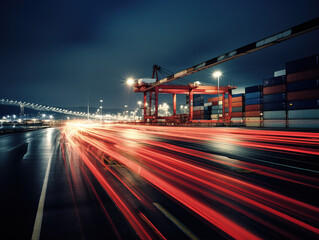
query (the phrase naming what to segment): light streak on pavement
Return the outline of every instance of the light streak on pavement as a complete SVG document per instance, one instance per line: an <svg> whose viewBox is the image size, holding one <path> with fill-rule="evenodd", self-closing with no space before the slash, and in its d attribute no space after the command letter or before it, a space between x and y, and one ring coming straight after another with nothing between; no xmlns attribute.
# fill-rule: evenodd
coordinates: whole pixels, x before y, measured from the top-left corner
<svg viewBox="0 0 319 240"><path fill-rule="evenodd" d="M176 209L181 208L186 210L185 214L194 221L194 225L186 218L180 218L178 221L200 238L223 238L246 239L314 238L319 236L319 216L318 199L312 196L318 195L319 171L318 159L319 151L319 134L311 132L256 130L229 128L204 128L125 125L104 125L84 123L69 123L62 131L62 136L65 158L69 165L75 164L81 167L83 174L85 166L100 184L130 225L141 239L168 238L173 236L169 228L160 223L162 212L152 204L156 202L162 206L176 205ZM160 197L153 195L152 191L159 192ZM174 207L168 211L175 216ZM207 229L206 233L199 229Z"/></svg>

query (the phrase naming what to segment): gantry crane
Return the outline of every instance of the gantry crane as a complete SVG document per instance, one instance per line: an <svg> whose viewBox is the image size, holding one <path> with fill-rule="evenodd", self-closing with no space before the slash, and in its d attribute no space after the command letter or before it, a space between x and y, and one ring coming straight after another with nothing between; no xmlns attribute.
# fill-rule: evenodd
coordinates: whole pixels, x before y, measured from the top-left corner
<svg viewBox="0 0 319 240"><path fill-rule="evenodd" d="M134 86L134 92L143 92L144 96L143 100L144 116L144 121L150 120L156 122L157 120L162 118L167 119L172 119L176 118L176 94L189 94L189 121L193 122L193 94L216 94L218 89L214 86L201 86L193 84L183 85L185 86L175 85L162 85L172 81L225 62L248 54L279 43L300 35L319 28L319 17L311 20L295 26L270 36L231 51L181 71L160 80L158 78L158 71L161 68L157 65L153 65L153 70L152 77L157 80L153 83L136 82ZM158 117L158 93L168 93L173 94L173 116L169 117ZM225 93L229 93L229 106L231 106L231 100L232 102L231 91L236 87L230 86L225 87L220 87L219 90L224 99ZM154 93L155 99L155 115L151 114L151 106ZM147 104L147 91L149 94L149 104ZM229 109L229 120L231 117L231 107ZM224 120L229 121L225 118L225 114L223 114ZM147 106L150 110L147 114ZM224 109L224 101L223 102L223 111Z"/></svg>

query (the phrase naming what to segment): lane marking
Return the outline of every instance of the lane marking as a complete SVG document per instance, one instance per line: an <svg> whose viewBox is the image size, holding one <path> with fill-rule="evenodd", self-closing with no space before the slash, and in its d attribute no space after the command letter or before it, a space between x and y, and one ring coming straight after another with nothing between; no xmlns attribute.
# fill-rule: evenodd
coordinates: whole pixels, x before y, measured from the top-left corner
<svg viewBox="0 0 319 240"><path fill-rule="evenodd" d="M49 176L51 165L52 160L53 156L53 152L52 151L52 156L50 157L46 171L45 177L41 193L38 207L35 221L31 240L39 240L40 238L41 229L42 223L44 206L47 188Z"/></svg>
<svg viewBox="0 0 319 240"><path fill-rule="evenodd" d="M191 239L194 240L199 240L199 237L198 237L183 224L178 220L169 212L162 206L158 203L153 202L153 205L158 209L170 220L182 231Z"/></svg>

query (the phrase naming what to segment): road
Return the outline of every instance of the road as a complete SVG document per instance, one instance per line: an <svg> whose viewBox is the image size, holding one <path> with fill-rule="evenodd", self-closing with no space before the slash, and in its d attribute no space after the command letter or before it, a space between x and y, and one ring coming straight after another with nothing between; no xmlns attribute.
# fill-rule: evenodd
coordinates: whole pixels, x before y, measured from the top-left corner
<svg viewBox="0 0 319 240"><path fill-rule="evenodd" d="M1 222L0 239L314 239L319 237L319 214L318 197L319 167L319 133L225 128L160 127L125 125L107 125L76 123L71 123L60 129L51 128L28 132L0 135L0 168Z"/></svg>

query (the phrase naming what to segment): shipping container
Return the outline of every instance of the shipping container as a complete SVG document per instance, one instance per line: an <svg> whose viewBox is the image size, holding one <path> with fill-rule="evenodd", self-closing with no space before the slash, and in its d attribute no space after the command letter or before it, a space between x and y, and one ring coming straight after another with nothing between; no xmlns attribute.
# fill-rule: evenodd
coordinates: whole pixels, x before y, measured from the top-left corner
<svg viewBox="0 0 319 240"><path fill-rule="evenodd" d="M319 119L319 109L305 109L301 110L289 110L288 113L288 119Z"/></svg>
<svg viewBox="0 0 319 240"><path fill-rule="evenodd" d="M306 71L300 72L289 74L288 74L286 78L287 78L287 82L294 82L306 80L319 78L319 68L315 68L317 69L311 69Z"/></svg>
<svg viewBox="0 0 319 240"><path fill-rule="evenodd" d="M211 113L214 114L220 113L221 115L223 112L223 110L221 109L217 110L219 109L215 110L212 110Z"/></svg>
<svg viewBox="0 0 319 240"><path fill-rule="evenodd" d="M232 107L232 112L243 112L243 107Z"/></svg>
<svg viewBox="0 0 319 240"><path fill-rule="evenodd" d="M274 73L274 77L277 77L286 75L286 69L282 69L282 70L275 71Z"/></svg>
<svg viewBox="0 0 319 240"><path fill-rule="evenodd" d="M209 98L208 97L207 102L217 102L218 101L218 97L211 97L213 98ZM223 99L222 95L220 95L219 98L220 101L224 100Z"/></svg>
<svg viewBox="0 0 319 240"><path fill-rule="evenodd" d="M278 102L282 102L286 101L286 94L284 93L280 93L276 94L272 94L263 96L263 102L265 103Z"/></svg>
<svg viewBox="0 0 319 240"><path fill-rule="evenodd" d="M284 119L269 120L265 120L264 118L263 123L263 127L284 128L286 127L286 120Z"/></svg>
<svg viewBox="0 0 319 240"><path fill-rule="evenodd" d="M287 99L288 101L301 100L311 99L315 99L319 98L319 87L318 89L302 90L304 91L288 92L287 95Z"/></svg>
<svg viewBox="0 0 319 240"><path fill-rule="evenodd" d="M319 88L319 79L312 79L303 81L288 83L287 86L287 91L290 92L295 91L299 91L303 90Z"/></svg>
<svg viewBox="0 0 319 240"><path fill-rule="evenodd" d="M237 102L243 102L243 97L241 96L237 97L233 97L232 99L232 103Z"/></svg>
<svg viewBox="0 0 319 240"><path fill-rule="evenodd" d="M245 105L250 105L261 104L262 102L262 98L257 98L253 99L246 99L245 101Z"/></svg>
<svg viewBox="0 0 319 240"><path fill-rule="evenodd" d="M263 118L266 119L285 119L286 117L286 112L285 110L281 110L279 111L264 111L263 114Z"/></svg>
<svg viewBox="0 0 319 240"><path fill-rule="evenodd" d="M262 116L262 113L259 111L246 111L245 114L246 117L258 117Z"/></svg>
<svg viewBox="0 0 319 240"><path fill-rule="evenodd" d="M202 110L204 110L204 106L194 106L193 109L193 111Z"/></svg>
<svg viewBox="0 0 319 240"><path fill-rule="evenodd" d="M291 128L319 128L319 119L297 119L293 120L288 120L288 127Z"/></svg>
<svg viewBox="0 0 319 240"><path fill-rule="evenodd" d="M231 115L231 117L243 117L243 112L232 112Z"/></svg>
<svg viewBox="0 0 319 240"><path fill-rule="evenodd" d="M262 123L262 119L259 117L248 117L248 118L246 117L245 121L245 125L248 127L260 127Z"/></svg>
<svg viewBox="0 0 319 240"><path fill-rule="evenodd" d="M194 100L193 105L194 106L203 106L204 104L204 102L195 102Z"/></svg>
<svg viewBox="0 0 319 240"><path fill-rule="evenodd" d="M222 107L218 105L214 105L216 106L211 106L211 109L214 110L218 109L222 109Z"/></svg>
<svg viewBox="0 0 319 240"><path fill-rule="evenodd" d="M285 110L286 108L286 102L274 102L272 103L264 103L263 106L263 110L266 111L282 110Z"/></svg>
<svg viewBox="0 0 319 240"><path fill-rule="evenodd" d="M238 123L243 123L243 121L244 121L242 117L235 117L231 118L232 123L233 122L238 122L236 123L240 122Z"/></svg>
<svg viewBox="0 0 319 240"><path fill-rule="evenodd" d="M211 119L217 119L218 118L218 114L212 114L211 117ZM219 117L222 117L223 115L224 114L219 114Z"/></svg>
<svg viewBox="0 0 319 240"><path fill-rule="evenodd" d="M318 55L313 55L315 56L311 56L293 61L287 62L286 65L286 72L287 74L304 71L309 69L318 68L319 66L318 59Z"/></svg>
<svg viewBox="0 0 319 240"><path fill-rule="evenodd" d="M245 95L245 99L258 98L262 97L262 92L252 92L250 93L246 93Z"/></svg>
<svg viewBox="0 0 319 240"><path fill-rule="evenodd" d="M268 78L263 80L263 87L265 87L277 85L284 84L286 81L286 76L278 76L280 77L276 77Z"/></svg>
<svg viewBox="0 0 319 240"><path fill-rule="evenodd" d="M246 105L245 108L246 111L260 111L261 109L261 104L255 104L253 105Z"/></svg>
<svg viewBox="0 0 319 240"><path fill-rule="evenodd" d="M232 105L232 107L242 107L243 105L243 103L241 102L233 102ZM225 104L225 106L226 106L226 105Z"/></svg>
<svg viewBox="0 0 319 240"><path fill-rule="evenodd" d="M229 112L229 108L225 108L225 113L228 113Z"/></svg>
<svg viewBox="0 0 319 240"><path fill-rule="evenodd" d="M208 103L204 103L204 106L212 106L212 102L206 102Z"/></svg>
<svg viewBox="0 0 319 240"><path fill-rule="evenodd" d="M233 99L234 98L239 97L244 97L244 93L240 93L238 94L232 94Z"/></svg>
<svg viewBox="0 0 319 240"><path fill-rule="evenodd" d="M287 109L289 110L306 109L318 109L319 107L319 99L313 99L309 100L305 100L289 101L287 103Z"/></svg>
<svg viewBox="0 0 319 240"><path fill-rule="evenodd" d="M246 95L247 93L256 92L261 92L263 88L263 86L261 85L254 85L256 86L246 87L245 90Z"/></svg>
<svg viewBox="0 0 319 240"><path fill-rule="evenodd" d="M263 95L267 95L272 94L281 93L285 92L286 88L285 89L285 84L281 84L281 85L270 86L268 87L264 87L263 91Z"/></svg>

